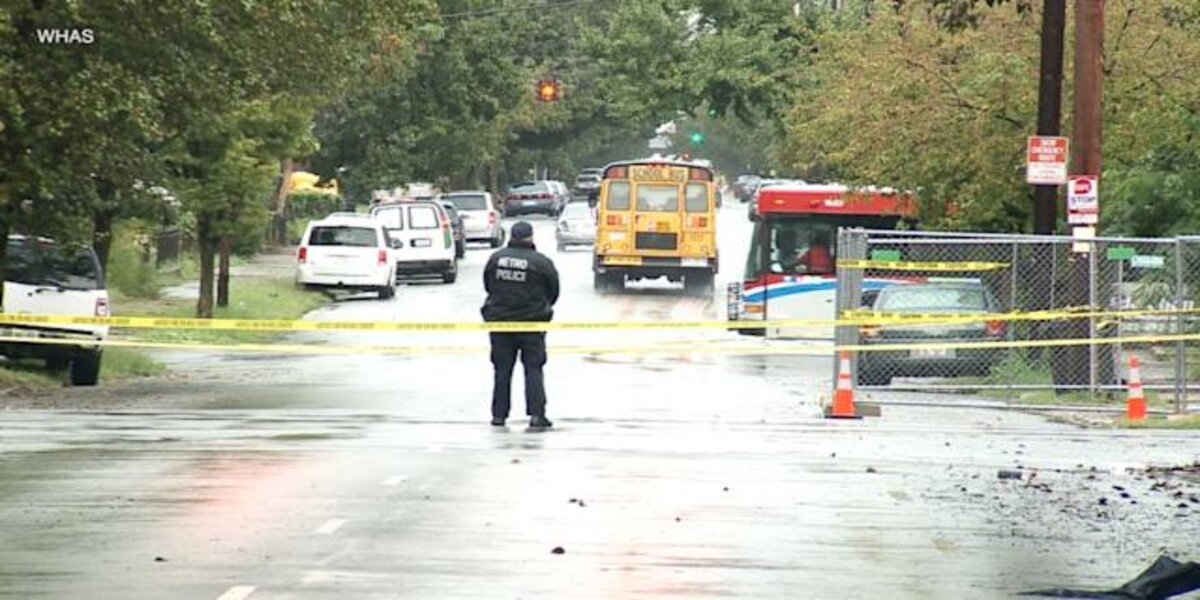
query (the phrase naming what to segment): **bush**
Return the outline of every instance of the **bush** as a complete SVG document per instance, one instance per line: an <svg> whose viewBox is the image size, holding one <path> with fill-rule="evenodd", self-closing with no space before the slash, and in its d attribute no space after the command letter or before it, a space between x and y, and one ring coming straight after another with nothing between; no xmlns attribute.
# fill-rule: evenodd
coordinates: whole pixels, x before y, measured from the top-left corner
<svg viewBox="0 0 1200 600"><path fill-rule="evenodd" d="M287 201L286 216L291 220L306 220L322 218L333 212L342 210L342 199L336 195L320 193L305 192L288 195Z"/></svg>
<svg viewBox="0 0 1200 600"><path fill-rule="evenodd" d="M116 290L127 297L154 298L158 296L160 285L159 276L152 253L148 253L144 244L152 242L153 234L152 230L135 222L118 225L115 229L106 272L108 287Z"/></svg>

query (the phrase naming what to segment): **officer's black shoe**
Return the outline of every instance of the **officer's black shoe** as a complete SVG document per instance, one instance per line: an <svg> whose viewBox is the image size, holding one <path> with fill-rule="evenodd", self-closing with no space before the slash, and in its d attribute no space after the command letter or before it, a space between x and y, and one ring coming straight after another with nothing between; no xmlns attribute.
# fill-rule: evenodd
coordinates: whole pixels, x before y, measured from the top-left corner
<svg viewBox="0 0 1200 600"><path fill-rule="evenodd" d="M505 419L499 418L493 418L491 421L491 425L497 427L501 427L505 426Z"/></svg>
<svg viewBox="0 0 1200 600"><path fill-rule="evenodd" d="M533 416L530 421L530 428L549 428L553 426L553 423L544 416Z"/></svg>

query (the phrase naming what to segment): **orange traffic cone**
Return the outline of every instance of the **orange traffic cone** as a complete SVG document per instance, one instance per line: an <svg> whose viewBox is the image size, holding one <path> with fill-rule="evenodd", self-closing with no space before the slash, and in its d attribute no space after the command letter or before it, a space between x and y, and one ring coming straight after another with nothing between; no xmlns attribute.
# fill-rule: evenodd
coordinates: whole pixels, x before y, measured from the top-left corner
<svg viewBox="0 0 1200 600"><path fill-rule="evenodd" d="M1140 369L1138 360L1135 356L1130 358L1130 369L1128 385L1127 418L1130 420L1145 420L1147 413L1147 407L1140 375Z"/></svg>
<svg viewBox="0 0 1200 600"><path fill-rule="evenodd" d="M825 412L826 418L858 419L862 417L856 410L854 400L854 392L851 378L850 357L848 352L844 351L840 353L840 362L836 388L831 409Z"/></svg>

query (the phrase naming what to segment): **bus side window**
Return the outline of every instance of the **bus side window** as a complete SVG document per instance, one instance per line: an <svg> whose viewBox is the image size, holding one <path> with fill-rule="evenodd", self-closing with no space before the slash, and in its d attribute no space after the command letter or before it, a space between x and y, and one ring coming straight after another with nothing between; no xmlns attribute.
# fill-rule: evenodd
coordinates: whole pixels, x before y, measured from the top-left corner
<svg viewBox="0 0 1200 600"><path fill-rule="evenodd" d="M689 213L699 213L708 212L707 185L694 183L687 185L686 191L685 210Z"/></svg>
<svg viewBox="0 0 1200 600"><path fill-rule="evenodd" d="M610 181L608 187L608 193L606 199L606 209L616 211L627 211L630 207L630 184L625 181Z"/></svg>

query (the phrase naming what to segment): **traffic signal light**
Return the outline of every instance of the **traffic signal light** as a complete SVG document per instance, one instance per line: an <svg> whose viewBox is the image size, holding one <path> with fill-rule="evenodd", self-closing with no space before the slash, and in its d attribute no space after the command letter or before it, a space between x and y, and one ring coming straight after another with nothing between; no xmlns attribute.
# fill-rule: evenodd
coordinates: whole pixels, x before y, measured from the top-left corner
<svg viewBox="0 0 1200 600"><path fill-rule="evenodd" d="M554 102L559 100L561 95L561 83L555 79L543 79L538 81L536 89L536 94L539 101L546 102Z"/></svg>
<svg viewBox="0 0 1200 600"><path fill-rule="evenodd" d="M690 134L690 142L694 145L702 145L704 141L705 137L703 133L697 131Z"/></svg>

